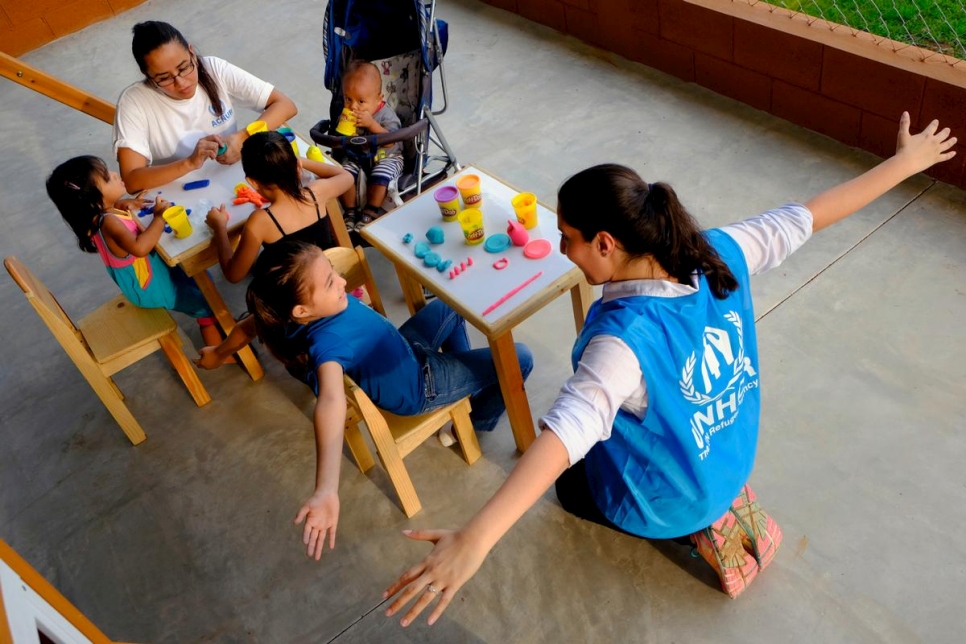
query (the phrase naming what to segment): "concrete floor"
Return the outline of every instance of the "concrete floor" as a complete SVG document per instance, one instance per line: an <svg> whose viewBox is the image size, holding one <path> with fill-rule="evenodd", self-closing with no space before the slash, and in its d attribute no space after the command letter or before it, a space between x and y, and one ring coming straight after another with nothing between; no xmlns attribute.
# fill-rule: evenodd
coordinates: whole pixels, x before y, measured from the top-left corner
<svg viewBox="0 0 966 644"><path fill-rule="evenodd" d="M313 483L312 396L262 351L267 377L255 384L235 367L201 375L214 401L198 410L158 354L117 377L149 439L133 449L6 274L0 277L0 443L0 534L112 638L143 642L599 642L864 642L960 642L966 565L966 473L966 367L962 319L966 319L966 194L919 176L810 243L781 267L754 281L764 383L762 431L753 485L785 531L785 545L768 571L736 602L716 590L714 574L680 547L640 541L572 518L548 495L512 529L435 628L420 622L406 630L382 616L381 592L394 576L428 551L399 535L400 528L458 526L494 491L517 460L507 422L480 439L485 456L471 468L432 440L406 459L425 509L412 520L405 519L380 468L366 477L343 462L339 544L318 563L305 559L292 517ZM447 64L452 102L440 122L462 161L475 163L553 203L558 184L576 170L604 160L631 164L649 180L669 180L704 225L718 225L812 194L869 168L877 159L747 107L470 0L453 0L439 9L453 31ZM129 52L130 28L137 20L164 19L180 27L203 53L217 54L275 83L300 106L292 125L304 132L327 112L328 95L322 86L322 3L303 0L276 3L155 0L26 55L24 60L110 100L139 75ZM16 254L46 281L68 311L79 317L116 292L96 256L82 255L44 192L43 181L55 164L78 153L110 157L110 127L5 81L0 96L5 135L0 139L0 255ZM544 412L569 371L567 347L575 337L567 299L560 299L519 328L516 338L533 348L537 366L527 386L533 411ZM405 319L399 288L386 263L369 251L394 320ZM235 312L243 309L243 288L216 281ZM192 322L178 318L191 342L200 343Z"/></svg>

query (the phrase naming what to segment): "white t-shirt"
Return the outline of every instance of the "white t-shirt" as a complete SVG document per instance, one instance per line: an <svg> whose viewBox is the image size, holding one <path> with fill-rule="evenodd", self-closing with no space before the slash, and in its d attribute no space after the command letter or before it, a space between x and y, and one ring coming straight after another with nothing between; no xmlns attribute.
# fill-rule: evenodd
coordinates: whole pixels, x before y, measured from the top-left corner
<svg viewBox="0 0 966 644"><path fill-rule="evenodd" d="M149 164L163 164L190 156L198 140L208 134L230 134L238 130L235 110L238 105L259 113L263 111L274 86L217 57L203 57L204 65L214 80L224 107L223 116L217 117L207 94L199 84L193 97L185 100L172 99L145 81L134 83L123 91L118 101L114 126L114 154L121 148L128 148L146 157Z"/></svg>
<svg viewBox="0 0 966 644"><path fill-rule="evenodd" d="M539 421L540 429L553 431L566 447L571 466L582 459L596 443L609 438L618 410L623 409L638 418L645 417L648 402L646 384L636 355L623 341L614 336L599 335L591 339L581 357L574 375L566 381L550 410ZM759 274L779 265L810 238L812 231L812 214L804 205L787 204L782 207L720 228L737 242L743 253L751 275ZM629 280L604 284L602 297L604 301L639 295L668 298L685 296L697 292L693 285L657 280Z"/></svg>

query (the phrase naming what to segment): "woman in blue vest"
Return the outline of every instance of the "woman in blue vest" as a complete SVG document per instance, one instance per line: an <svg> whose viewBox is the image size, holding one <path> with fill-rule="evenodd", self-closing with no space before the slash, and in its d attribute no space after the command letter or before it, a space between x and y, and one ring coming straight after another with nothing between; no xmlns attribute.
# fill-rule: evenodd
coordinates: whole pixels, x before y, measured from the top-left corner
<svg viewBox="0 0 966 644"><path fill-rule="evenodd" d="M897 153L868 172L800 204L790 204L736 224L702 232L666 183L647 184L631 169L615 165L596 166L567 179L558 192L558 221L562 251L581 269L590 283L603 285L603 297L593 305L571 355L575 372L548 413L540 421L542 432L492 498L463 528L455 531L432 530L404 531L410 538L434 542L433 552L390 585L384 596L399 594L386 613L392 615L417 598L401 621L404 627L438 597L428 621L434 624L461 586L474 574L497 541L554 481L563 508L584 518L645 538L687 538L719 573L724 590L735 597L771 559L780 542L781 530L760 508L747 486L756 451L760 406L757 347L748 276L775 267L817 231L850 215L913 174L954 156L949 128L939 131L936 120L915 137L910 134L908 113L901 116Z"/></svg>

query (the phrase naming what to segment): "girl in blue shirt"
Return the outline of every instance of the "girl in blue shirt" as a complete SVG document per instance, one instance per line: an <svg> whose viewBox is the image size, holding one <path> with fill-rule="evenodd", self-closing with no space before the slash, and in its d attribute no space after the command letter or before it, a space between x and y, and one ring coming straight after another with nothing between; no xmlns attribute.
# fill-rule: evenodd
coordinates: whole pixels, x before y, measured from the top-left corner
<svg viewBox="0 0 966 644"><path fill-rule="evenodd" d="M502 536L556 479L559 501L566 510L638 536L660 538L692 536L700 552L720 573L725 590L737 595L775 552L780 533L747 490L758 428L758 368L748 275L775 266L811 234L848 216L910 176L953 157L955 140L934 121L919 135L909 135L910 115L902 114L896 154L864 174L808 200L719 230L702 233L666 184L647 184L629 168L597 165L565 181L557 196L561 251L582 270L590 284L603 284L604 295L592 308L572 355L576 370L551 410L541 421L543 430L493 497L462 529L403 531L410 538L433 542L434 551L388 586L383 598L398 595L386 611L391 617L415 600L400 622L405 627L435 600L428 622L435 622ZM726 533L708 534L708 523ZM730 510L727 498L739 494Z"/></svg>

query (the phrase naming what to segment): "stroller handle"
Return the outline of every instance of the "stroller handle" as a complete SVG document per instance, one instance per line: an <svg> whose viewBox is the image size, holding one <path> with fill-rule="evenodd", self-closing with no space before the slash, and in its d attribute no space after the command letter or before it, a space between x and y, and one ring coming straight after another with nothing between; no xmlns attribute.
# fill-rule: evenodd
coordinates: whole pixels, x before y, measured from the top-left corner
<svg viewBox="0 0 966 644"><path fill-rule="evenodd" d="M430 122L426 119L421 119L406 127L390 132L360 136L346 136L329 134L331 126L331 121L326 119L318 122L310 131L310 136L314 142L331 149L343 149L358 155L367 156L374 156L376 150L380 147L412 139L428 129Z"/></svg>

